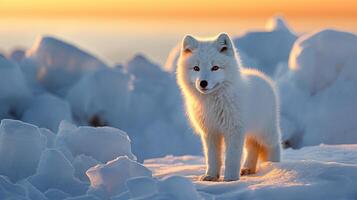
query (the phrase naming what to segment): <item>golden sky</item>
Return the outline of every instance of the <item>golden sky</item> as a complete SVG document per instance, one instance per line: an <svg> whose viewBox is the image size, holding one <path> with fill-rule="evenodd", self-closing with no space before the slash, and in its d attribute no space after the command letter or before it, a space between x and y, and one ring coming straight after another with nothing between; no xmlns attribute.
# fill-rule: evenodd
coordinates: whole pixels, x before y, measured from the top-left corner
<svg viewBox="0 0 357 200"><path fill-rule="evenodd" d="M280 13L292 17L310 17L315 16L319 17L323 16L332 17L357 17L357 0L0 0L0 15L21 16L19 15L30 16L75 16L114 17L118 16L139 17L216 17L233 17L250 16L265 17Z"/></svg>

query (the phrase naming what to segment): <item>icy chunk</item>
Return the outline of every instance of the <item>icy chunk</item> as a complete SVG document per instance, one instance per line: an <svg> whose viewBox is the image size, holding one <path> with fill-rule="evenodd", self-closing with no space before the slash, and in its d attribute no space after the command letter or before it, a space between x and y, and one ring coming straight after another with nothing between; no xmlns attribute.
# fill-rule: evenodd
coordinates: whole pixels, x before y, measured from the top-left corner
<svg viewBox="0 0 357 200"><path fill-rule="evenodd" d="M62 200L68 197L70 197L70 195L60 190L56 189L50 189L45 192L45 196L50 200Z"/></svg>
<svg viewBox="0 0 357 200"><path fill-rule="evenodd" d="M125 156L121 156L105 164L95 166L89 169L86 173L89 178L91 183L91 187L90 189L91 193L101 196L113 196L122 193L127 189L125 184L128 179L135 177L143 176L148 177L152 176L152 172L142 165L132 160Z"/></svg>
<svg viewBox="0 0 357 200"><path fill-rule="evenodd" d="M27 200L26 196L26 192L24 188L17 184L13 184L7 177L0 175L0 199L10 199L23 200Z"/></svg>
<svg viewBox="0 0 357 200"><path fill-rule="evenodd" d="M23 115L22 120L29 123L37 125L37 126L47 128L55 132L57 132L59 124L63 120L72 121L72 117L71 110L69 104L65 101L57 97L50 94L43 94L32 99L28 109L26 109Z"/></svg>
<svg viewBox="0 0 357 200"><path fill-rule="evenodd" d="M136 159L133 153L132 155L130 140L126 133L118 129L110 127L97 127L99 128L81 126L83 127L77 127L67 123L69 122L63 122L60 126L56 141L56 146L65 146L69 149L73 156L84 154L104 163L108 161L112 160L119 156L127 156L131 159Z"/></svg>
<svg viewBox="0 0 357 200"><path fill-rule="evenodd" d="M28 198L32 200L47 200L47 197L41 192L36 188L27 180L23 180L18 183L25 188L27 198ZM52 200L51 198L50 200Z"/></svg>
<svg viewBox="0 0 357 200"><path fill-rule="evenodd" d="M74 87L70 89L66 98L72 107L75 120L82 125L100 126L111 125L109 126L123 127L128 120L126 115L129 111L129 91L131 87L130 79L129 75L124 73L119 69L103 69L98 71L82 78Z"/></svg>
<svg viewBox="0 0 357 200"><path fill-rule="evenodd" d="M0 119L7 118L18 119L21 117L23 110L26 106L27 101L31 98L32 95L27 85L26 86L26 81L24 76L21 70L18 65L14 64L3 57L0 56Z"/></svg>
<svg viewBox="0 0 357 200"><path fill-rule="evenodd" d="M89 180L86 174L86 171L90 168L97 165L98 164L100 164L100 162L89 156L87 156L82 154L77 156L76 156L73 161L72 164L75 169L75 177L76 177L81 180L87 182L89 182Z"/></svg>
<svg viewBox="0 0 357 200"><path fill-rule="evenodd" d="M12 51L11 52L8 57L8 59L17 63L20 63L25 57L26 50L22 49L18 48L20 49L15 49Z"/></svg>
<svg viewBox="0 0 357 200"><path fill-rule="evenodd" d="M267 31L286 31L291 32L291 29L290 29L285 21L285 19L281 16L275 16L271 18L267 21L265 29L266 28Z"/></svg>
<svg viewBox="0 0 357 200"><path fill-rule="evenodd" d="M41 135L45 136L47 140L46 146L48 147L46 148L52 148L54 147L55 139L56 135L51 131L45 128L39 128Z"/></svg>
<svg viewBox="0 0 357 200"><path fill-rule="evenodd" d="M8 176L12 181L17 181L21 179L25 178L35 173L38 163L40 159L41 153L46 146L46 138L42 136L39 129L35 126L15 120L5 119L1 121L0 128L0 174Z"/></svg>
<svg viewBox="0 0 357 200"><path fill-rule="evenodd" d="M84 195L82 196L71 197L64 199L67 200L102 200L100 199L99 198L92 195Z"/></svg>
<svg viewBox="0 0 357 200"><path fill-rule="evenodd" d="M37 63L37 79L47 90L61 95L65 95L67 90L80 79L83 74L94 71L98 69L108 67L103 62L86 52L70 44L55 38L49 36L45 36L37 39L33 46L26 53L27 57L33 60Z"/></svg>
<svg viewBox="0 0 357 200"><path fill-rule="evenodd" d="M240 52L244 53L246 59L242 58L243 64L247 67L251 67L256 68L269 75L274 76L278 64L284 62L288 62L290 51L297 37L294 33L288 29L286 24L281 17L271 19L273 27L269 27L267 31L262 31L248 32L245 34L234 39L234 43ZM269 21L268 24L272 24Z"/></svg>
<svg viewBox="0 0 357 200"><path fill-rule="evenodd" d="M43 192L47 190L52 188L61 190L72 195L80 195L85 193L88 187L87 184L80 181L74 177L74 171L73 167L70 162L66 159L62 153L57 150L53 149L46 149L42 154L41 158L36 174L28 178L29 182L33 184L36 188Z"/></svg>

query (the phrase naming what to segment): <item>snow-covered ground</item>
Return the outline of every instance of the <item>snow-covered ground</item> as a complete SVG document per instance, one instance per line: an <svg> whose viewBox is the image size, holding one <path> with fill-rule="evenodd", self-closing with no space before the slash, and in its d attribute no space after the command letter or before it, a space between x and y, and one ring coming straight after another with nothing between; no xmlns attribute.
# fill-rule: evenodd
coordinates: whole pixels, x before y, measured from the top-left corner
<svg viewBox="0 0 357 200"><path fill-rule="evenodd" d="M141 54L137 54L127 63L110 66L88 52L60 39L49 36L40 37L29 50L18 49L0 56L0 199L54 200L69 199L91 200L106 199L120 200L133 199L341 199L357 199L357 61L357 34L327 29L299 35L293 31L281 17L274 17L268 21L264 30L250 31L233 39L238 49L244 65L259 69L270 75L280 89L282 142L287 149L283 151L283 161L279 163L262 163L257 174L244 177L238 182L199 182L198 177L204 173L204 160L199 139L188 125L183 108L183 103L175 79L176 60L180 49L179 45L173 49L164 67L157 64Z"/></svg>
<svg viewBox="0 0 357 200"><path fill-rule="evenodd" d="M357 199L357 145L319 145L321 146L307 147L297 150L287 150L283 152L283 162L279 163L263 163L260 167L257 174L248 176L243 176L239 182L203 182L197 181L199 176L203 174L205 169L203 157L197 156L183 156L179 157L167 156L163 158L145 160L144 165L153 171L154 176L160 178L168 176L178 175L186 177L193 181L196 189L200 192L210 194L217 199L294 199L298 200L303 199Z"/></svg>

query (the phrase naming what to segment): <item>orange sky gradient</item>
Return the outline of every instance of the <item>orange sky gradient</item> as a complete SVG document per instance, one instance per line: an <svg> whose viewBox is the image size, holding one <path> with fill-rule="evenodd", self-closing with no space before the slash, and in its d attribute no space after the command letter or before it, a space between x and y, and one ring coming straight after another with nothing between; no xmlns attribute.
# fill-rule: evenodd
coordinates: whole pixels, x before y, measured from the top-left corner
<svg viewBox="0 0 357 200"><path fill-rule="evenodd" d="M0 15L7 16L31 16L40 17L45 16L74 17L149 17L167 17L190 18L224 18L245 17L268 17L278 13L282 13L286 16L291 17L357 17L357 0L211 0L148 0L53 0L0 0Z"/></svg>

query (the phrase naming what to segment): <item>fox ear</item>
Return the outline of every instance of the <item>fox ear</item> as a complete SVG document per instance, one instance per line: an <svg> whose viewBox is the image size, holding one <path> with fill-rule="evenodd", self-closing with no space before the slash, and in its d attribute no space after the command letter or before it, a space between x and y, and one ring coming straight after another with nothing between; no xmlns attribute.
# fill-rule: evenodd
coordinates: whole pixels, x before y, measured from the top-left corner
<svg viewBox="0 0 357 200"><path fill-rule="evenodd" d="M198 42L194 37L190 35L186 35L183 40L182 45L182 52L185 53L192 53L198 46Z"/></svg>
<svg viewBox="0 0 357 200"><path fill-rule="evenodd" d="M225 33L220 33L216 40L217 49L220 53L225 54L229 56L233 56L234 55L234 51L233 44L229 36Z"/></svg>

